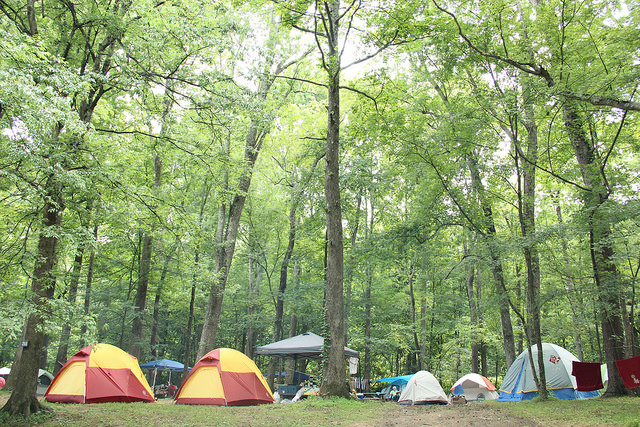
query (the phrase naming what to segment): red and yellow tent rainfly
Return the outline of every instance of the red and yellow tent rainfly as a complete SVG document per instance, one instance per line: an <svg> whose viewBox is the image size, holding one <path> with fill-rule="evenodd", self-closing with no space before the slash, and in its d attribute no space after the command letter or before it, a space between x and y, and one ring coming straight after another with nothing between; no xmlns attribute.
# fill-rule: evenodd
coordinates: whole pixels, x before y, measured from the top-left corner
<svg viewBox="0 0 640 427"><path fill-rule="evenodd" d="M201 358L186 377L175 398L175 403L190 404L232 406L253 405L269 403L273 403L274 398L263 376L253 361L241 352L227 348L221 348L212 351Z"/></svg>
<svg viewBox="0 0 640 427"><path fill-rule="evenodd" d="M152 391L139 366L137 359L119 348L108 344L97 344L83 348L71 357L60 370L49 387L44 398L49 402L80 403L121 402L146 401L151 402L155 400Z"/></svg>

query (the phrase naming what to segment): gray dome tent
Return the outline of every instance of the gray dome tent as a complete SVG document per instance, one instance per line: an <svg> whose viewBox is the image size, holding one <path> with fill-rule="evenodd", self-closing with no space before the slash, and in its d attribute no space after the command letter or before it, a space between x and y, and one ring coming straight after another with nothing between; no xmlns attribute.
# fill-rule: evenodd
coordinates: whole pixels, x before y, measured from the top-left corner
<svg viewBox="0 0 640 427"><path fill-rule="evenodd" d="M542 344L547 389L551 395L560 399L581 399L595 397L599 395L597 391L589 392L578 391L575 377L571 375L573 361L578 361L577 357L562 347L548 343ZM539 395L533 375L528 350L524 350L516 359L508 370L501 384L498 401L515 401L530 400ZM538 352L537 345L533 345L531 349L537 373L538 368L537 364Z"/></svg>

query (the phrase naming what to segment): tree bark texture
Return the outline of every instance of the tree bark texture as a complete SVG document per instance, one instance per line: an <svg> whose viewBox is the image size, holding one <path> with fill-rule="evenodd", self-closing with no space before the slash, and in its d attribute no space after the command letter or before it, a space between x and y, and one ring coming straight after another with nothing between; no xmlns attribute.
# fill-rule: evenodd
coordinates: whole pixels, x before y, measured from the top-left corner
<svg viewBox="0 0 640 427"><path fill-rule="evenodd" d="M338 396L347 397L349 393L344 352L345 341L344 326L343 265L343 235L339 176L340 162L339 158L340 102L340 62L339 43L340 0L328 2L326 21L328 51L326 69L328 76L328 105L325 178L324 182L325 196L327 248L327 261L325 302L326 324L329 336L325 337L324 346L323 374L320 390L322 396Z"/></svg>
<svg viewBox="0 0 640 427"><path fill-rule="evenodd" d="M10 382L13 392L2 410L13 415L22 415L26 417L45 408L37 400L36 393L38 373L44 335L42 331L45 321L43 310L51 292L55 285L54 267L56 262L56 251L58 243L58 229L61 224L64 207L62 195L62 187L51 175L46 183L47 196L43 208L43 229L39 236L37 252L38 260L34 266L33 278L31 285L30 294L32 309L23 328L21 355L12 368L10 376L12 381Z"/></svg>
<svg viewBox="0 0 640 427"><path fill-rule="evenodd" d="M582 116L575 101L565 100L563 107L564 120L569 139L573 146L577 162L580 168L583 183L587 190L583 192L585 210L588 217L588 225L590 241L590 250L594 276L597 292L598 312L600 316L604 349L608 369L610 373L607 389L604 396L618 396L628 394L620 377L614 374L618 371L614 361L624 359L624 330L620 302L623 294L621 290L621 279L614 262L614 249L610 238L611 232L608 215L603 205L610 195L610 189L607 188L604 175L604 169L599 166L594 148L587 138Z"/></svg>

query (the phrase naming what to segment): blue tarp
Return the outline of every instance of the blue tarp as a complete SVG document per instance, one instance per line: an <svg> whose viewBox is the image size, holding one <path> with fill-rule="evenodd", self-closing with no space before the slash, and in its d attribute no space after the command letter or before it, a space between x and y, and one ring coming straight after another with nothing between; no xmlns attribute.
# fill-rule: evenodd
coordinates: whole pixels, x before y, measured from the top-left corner
<svg viewBox="0 0 640 427"><path fill-rule="evenodd" d="M166 359L162 359L158 360L151 361L141 364L140 363L140 368L145 369L164 371L184 371L184 365L179 362Z"/></svg>
<svg viewBox="0 0 640 427"><path fill-rule="evenodd" d="M295 384L299 384L301 381L305 381L309 379L309 375L306 374L295 370L294 375L294 380L293 380ZM283 371L275 374L277 377L284 378L286 375L286 373L287 372Z"/></svg>
<svg viewBox="0 0 640 427"><path fill-rule="evenodd" d="M464 389L462 385L460 384L458 384L453 390L453 395L458 396L463 395L464 393Z"/></svg>
<svg viewBox="0 0 640 427"><path fill-rule="evenodd" d="M400 385L407 384L409 381L413 376L413 374L409 374L411 375L407 375L392 377L385 378L374 380L376 381L390 383L393 385Z"/></svg>

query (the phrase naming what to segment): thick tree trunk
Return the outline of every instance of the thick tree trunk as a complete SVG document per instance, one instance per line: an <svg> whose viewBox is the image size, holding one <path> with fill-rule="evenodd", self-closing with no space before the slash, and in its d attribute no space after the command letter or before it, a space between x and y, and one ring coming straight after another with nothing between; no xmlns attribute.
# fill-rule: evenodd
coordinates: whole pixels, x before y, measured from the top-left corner
<svg viewBox="0 0 640 427"><path fill-rule="evenodd" d="M64 207L62 196L62 188L53 177L49 177L46 186L47 195L43 208L43 227L38 242L38 257L34 267L33 277L30 292L30 297L33 311L29 314L23 329L21 352L20 356L12 368L10 385L14 390L2 410L12 415L22 415L27 417L36 412L46 409L38 401L36 396L38 372L43 342L43 328L45 321L43 314L43 310L55 284L54 268L56 261L56 251L58 243L58 238Z"/></svg>
<svg viewBox="0 0 640 427"><path fill-rule="evenodd" d="M614 374L618 371L614 361L624 359L624 330L620 303L622 296L621 279L614 262L614 250L610 236L611 232L608 214L603 205L610 195L611 190L607 188L604 171L598 164L594 147L588 142L576 101L565 100L563 111L565 126L579 165L584 185L588 190L583 193L585 210L588 215L588 223L592 264L597 293L598 310L601 320L603 343L608 369L610 373L605 397L618 396L628 394L619 375Z"/></svg>
<svg viewBox="0 0 640 427"><path fill-rule="evenodd" d="M340 59L339 44L340 0L333 0L327 4L326 28L330 31L327 38L328 46L326 69L328 76L328 109L327 126L325 184L326 231L327 237L327 258L325 304L326 324L329 336L325 337L323 357L323 375L319 393L324 396L338 396L347 397L349 393L344 352L345 341L344 324L343 265L343 238L341 204L339 177L340 161L339 157L340 103Z"/></svg>

